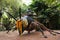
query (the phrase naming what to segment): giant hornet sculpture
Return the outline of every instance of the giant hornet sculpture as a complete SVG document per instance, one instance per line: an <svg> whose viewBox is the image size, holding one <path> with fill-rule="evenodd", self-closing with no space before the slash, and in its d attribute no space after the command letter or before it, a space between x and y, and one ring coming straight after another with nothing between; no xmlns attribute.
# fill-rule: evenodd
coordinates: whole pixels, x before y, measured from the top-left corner
<svg viewBox="0 0 60 40"><path fill-rule="evenodd" d="M9 12L7 12L13 18L16 20L16 27L18 30L19 31L19 35L21 35L24 32L24 30L27 30L29 34L31 30L32 31L34 28L36 30L39 29L39 31L41 31L42 34L46 38L48 37L44 33L42 29L44 29L50 32L52 35L57 35L52 33L57 33L57 34L60 34L59 32L56 32L45 27L44 25L38 22L37 20L34 20L34 22L30 22L30 25L28 21L28 19L25 20L23 21L23 20L21 20L21 12L19 16L20 16L20 20L16 20ZM28 22L27 24L26 22ZM26 24L24 24L25 22ZM27 20L27 21L26 21Z"/></svg>
<svg viewBox="0 0 60 40"><path fill-rule="evenodd" d="M19 31L19 35L21 35L24 31L25 30L29 31L27 32L30 33L30 31L35 30L33 29L41 31L42 34L46 39L47 37L44 33L42 29L47 30L49 32L51 33L49 34L55 35L57 35L53 33L55 33L60 34L60 33L54 31L49 29L46 27L41 23L40 23L36 20L33 21L35 22L30 22L29 24L28 20L31 20L29 19L24 19L16 21L16 26ZM28 21L26 21L26 20L27 20ZM28 22L28 23L27 24L27 22Z"/></svg>

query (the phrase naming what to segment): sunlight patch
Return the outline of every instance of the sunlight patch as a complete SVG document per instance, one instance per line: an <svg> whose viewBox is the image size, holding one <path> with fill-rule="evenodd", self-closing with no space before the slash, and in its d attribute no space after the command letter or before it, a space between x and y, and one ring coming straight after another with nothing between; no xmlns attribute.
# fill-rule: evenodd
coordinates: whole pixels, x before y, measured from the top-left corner
<svg viewBox="0 0 60 40"><path fill-rule="evenodd" d="M22 3L26 4L27 6L31 4L32 2L32 0L22 0Z"/></svg>
<svg viewBox="0 0 60 40"><path fill-rule="evenodd" d="M8 18L7 14L4 12L3 17Z"/></svg>

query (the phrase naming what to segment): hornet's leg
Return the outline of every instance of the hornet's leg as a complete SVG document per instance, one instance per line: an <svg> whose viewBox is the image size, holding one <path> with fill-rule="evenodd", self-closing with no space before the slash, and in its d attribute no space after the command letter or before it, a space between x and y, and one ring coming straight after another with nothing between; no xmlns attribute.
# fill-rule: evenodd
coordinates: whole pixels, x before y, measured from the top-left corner
<svg viewBox="0 0 60 40"><path fill-rule="evenodd" d="M46 38L48 37L46 36L45 35L43 31L40 27L39 24L38 24L35 22L33 22L32 25L35 29L39 29L40 32L41 30L41 32L45 39Z"/></svg>
<svg viewBox="0 0 60 40"><path fill-rule="evenodd" d="M42 31L41 32L45 39L46 38L48 37L44 34L43 30L39 27L40 30L38 31Z"/></svg>
<svg viewBox="0 0 60 40"><path fill-rule="evenodd" d="M41 28L50 32L50 34L55 35L57 34L53 34L52 31L53 30L51 30L46 27L41 23L40 24L37 20L37 24L39 24Z"/></svg>
<svg viewBox="0 0 60 40"><path fill-rule="evenodd" d="M20 36L21 34L20 29L18 27L18 32Z"/></svg>
<svg viewBox="0 0 60 40"><path fill-rule="evenodd" d="M55 35L57 35L52 33L52 30L49 29L42 24L40 22L40 27L43 29L48 31L49 32L51 33L49 34Z"/></svg>
<svg viewBox="0 0 60 40"><path fill-rule="evenodd" d="M30 30L28 30L28 34L30 34Z"/></svg>
<svg viewBox="0 0 60 40"><path fill-rule="evenodd" d="M60 34L59 32L56 32L52 30L49 30L52 32L58 34Z"/></svg>
<svg viewBox="0 0 60 40"><path fill-rule="evenodd" d="M9 33L9 30L6 32Z"/></svg>

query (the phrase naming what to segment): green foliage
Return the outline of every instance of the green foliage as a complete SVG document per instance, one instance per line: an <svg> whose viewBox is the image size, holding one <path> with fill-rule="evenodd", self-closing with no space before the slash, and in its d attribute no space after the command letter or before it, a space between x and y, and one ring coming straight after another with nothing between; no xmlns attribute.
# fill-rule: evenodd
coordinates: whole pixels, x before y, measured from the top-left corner
<svg viewBox="0 0 60 40"><path fill-rule="evenodd" d="M13 18L11 16L9 16L9 14L7 12L8 12L16 18L18 15L20 5L17 0L0 0L0 10L4 11L2 12L2 23L8 25L9 22L11 20L9 18ZM6 12L6 11L8 11ZM1 19L0 19L1 20ZM11 26L11 25L10 26Z"/></svg>
<svg viewBox="0 0 60 40"><path fill-rule="evenodd" d="M54 27L53 24L57 27L57 26L59 22L58 21L60 17L59 18L60 10L59 12L60 8L59 10L60 6L60 3L56 0L37 0L33 1L33 2L30 6L31 9L35 12L36 12L37 16L41 21L42 19L45 20L46 19L47 19L51 22L48 23L51 23L51 26ZM41 16L42 18L41 20ZM43 18L46 18L44 19ZM42 22L43 22L44 21L42 21Z"/></svg>
<svg viewBox="0 0 60 40"><path fill-rule="evenodd" d="M59 0L32 0L33 1L31 5L27 6L26 5L22 3L22 0L0 0L0 10L4 11L2 12L2 17L1 18L3 18L2 21L4 23L6 22L7 25L7 22L9 22L9 18L13 18L11 16L12 15L14 18L17 18L19 16L19 13L25 13L28 8L31 8L32 11L34 11L37 15L38 20L42 20L43 19L42 23L45 20L46 17L50 21L50 23L52 25L54 24L54 25L57 25L60 24L60 16L59 16L60 15L60 3ZM10 13L11 15L7 14ZM21 10L18 9L21 8ZM6 18L8 19L6 20ZM20 17L21 17L21 14ZM6 11L8 11L6 12ZM7 12L9 12L7 13ZM0 19L1 20L1 19ZM59 20L59 21L58 20ZM15 22L15 21L14 22ZM53 22L53 23L52 23Z"/></svg>

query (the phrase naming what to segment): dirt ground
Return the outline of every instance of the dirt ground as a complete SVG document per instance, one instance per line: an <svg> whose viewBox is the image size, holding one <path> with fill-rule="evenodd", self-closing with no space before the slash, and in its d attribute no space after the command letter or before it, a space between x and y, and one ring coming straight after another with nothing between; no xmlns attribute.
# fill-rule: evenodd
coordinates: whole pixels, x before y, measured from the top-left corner
<svg viewBox="0 0 60 40"><path fill-rule="evenodd" d="M44 38L41 33L42 32L32 32L29 34L26 33L28 32L23 32L25 33L21 36L19 36L17 31L12 32L11 30L7 35L6 31L2 31L4 32L0 32L0 40L60 40L60 34L58 34L55 36L51 35L49 32L45 31L44 30L45 36L46 34L48 38ZM59 32L60 32L60 30L55 30Z"/></svg>

